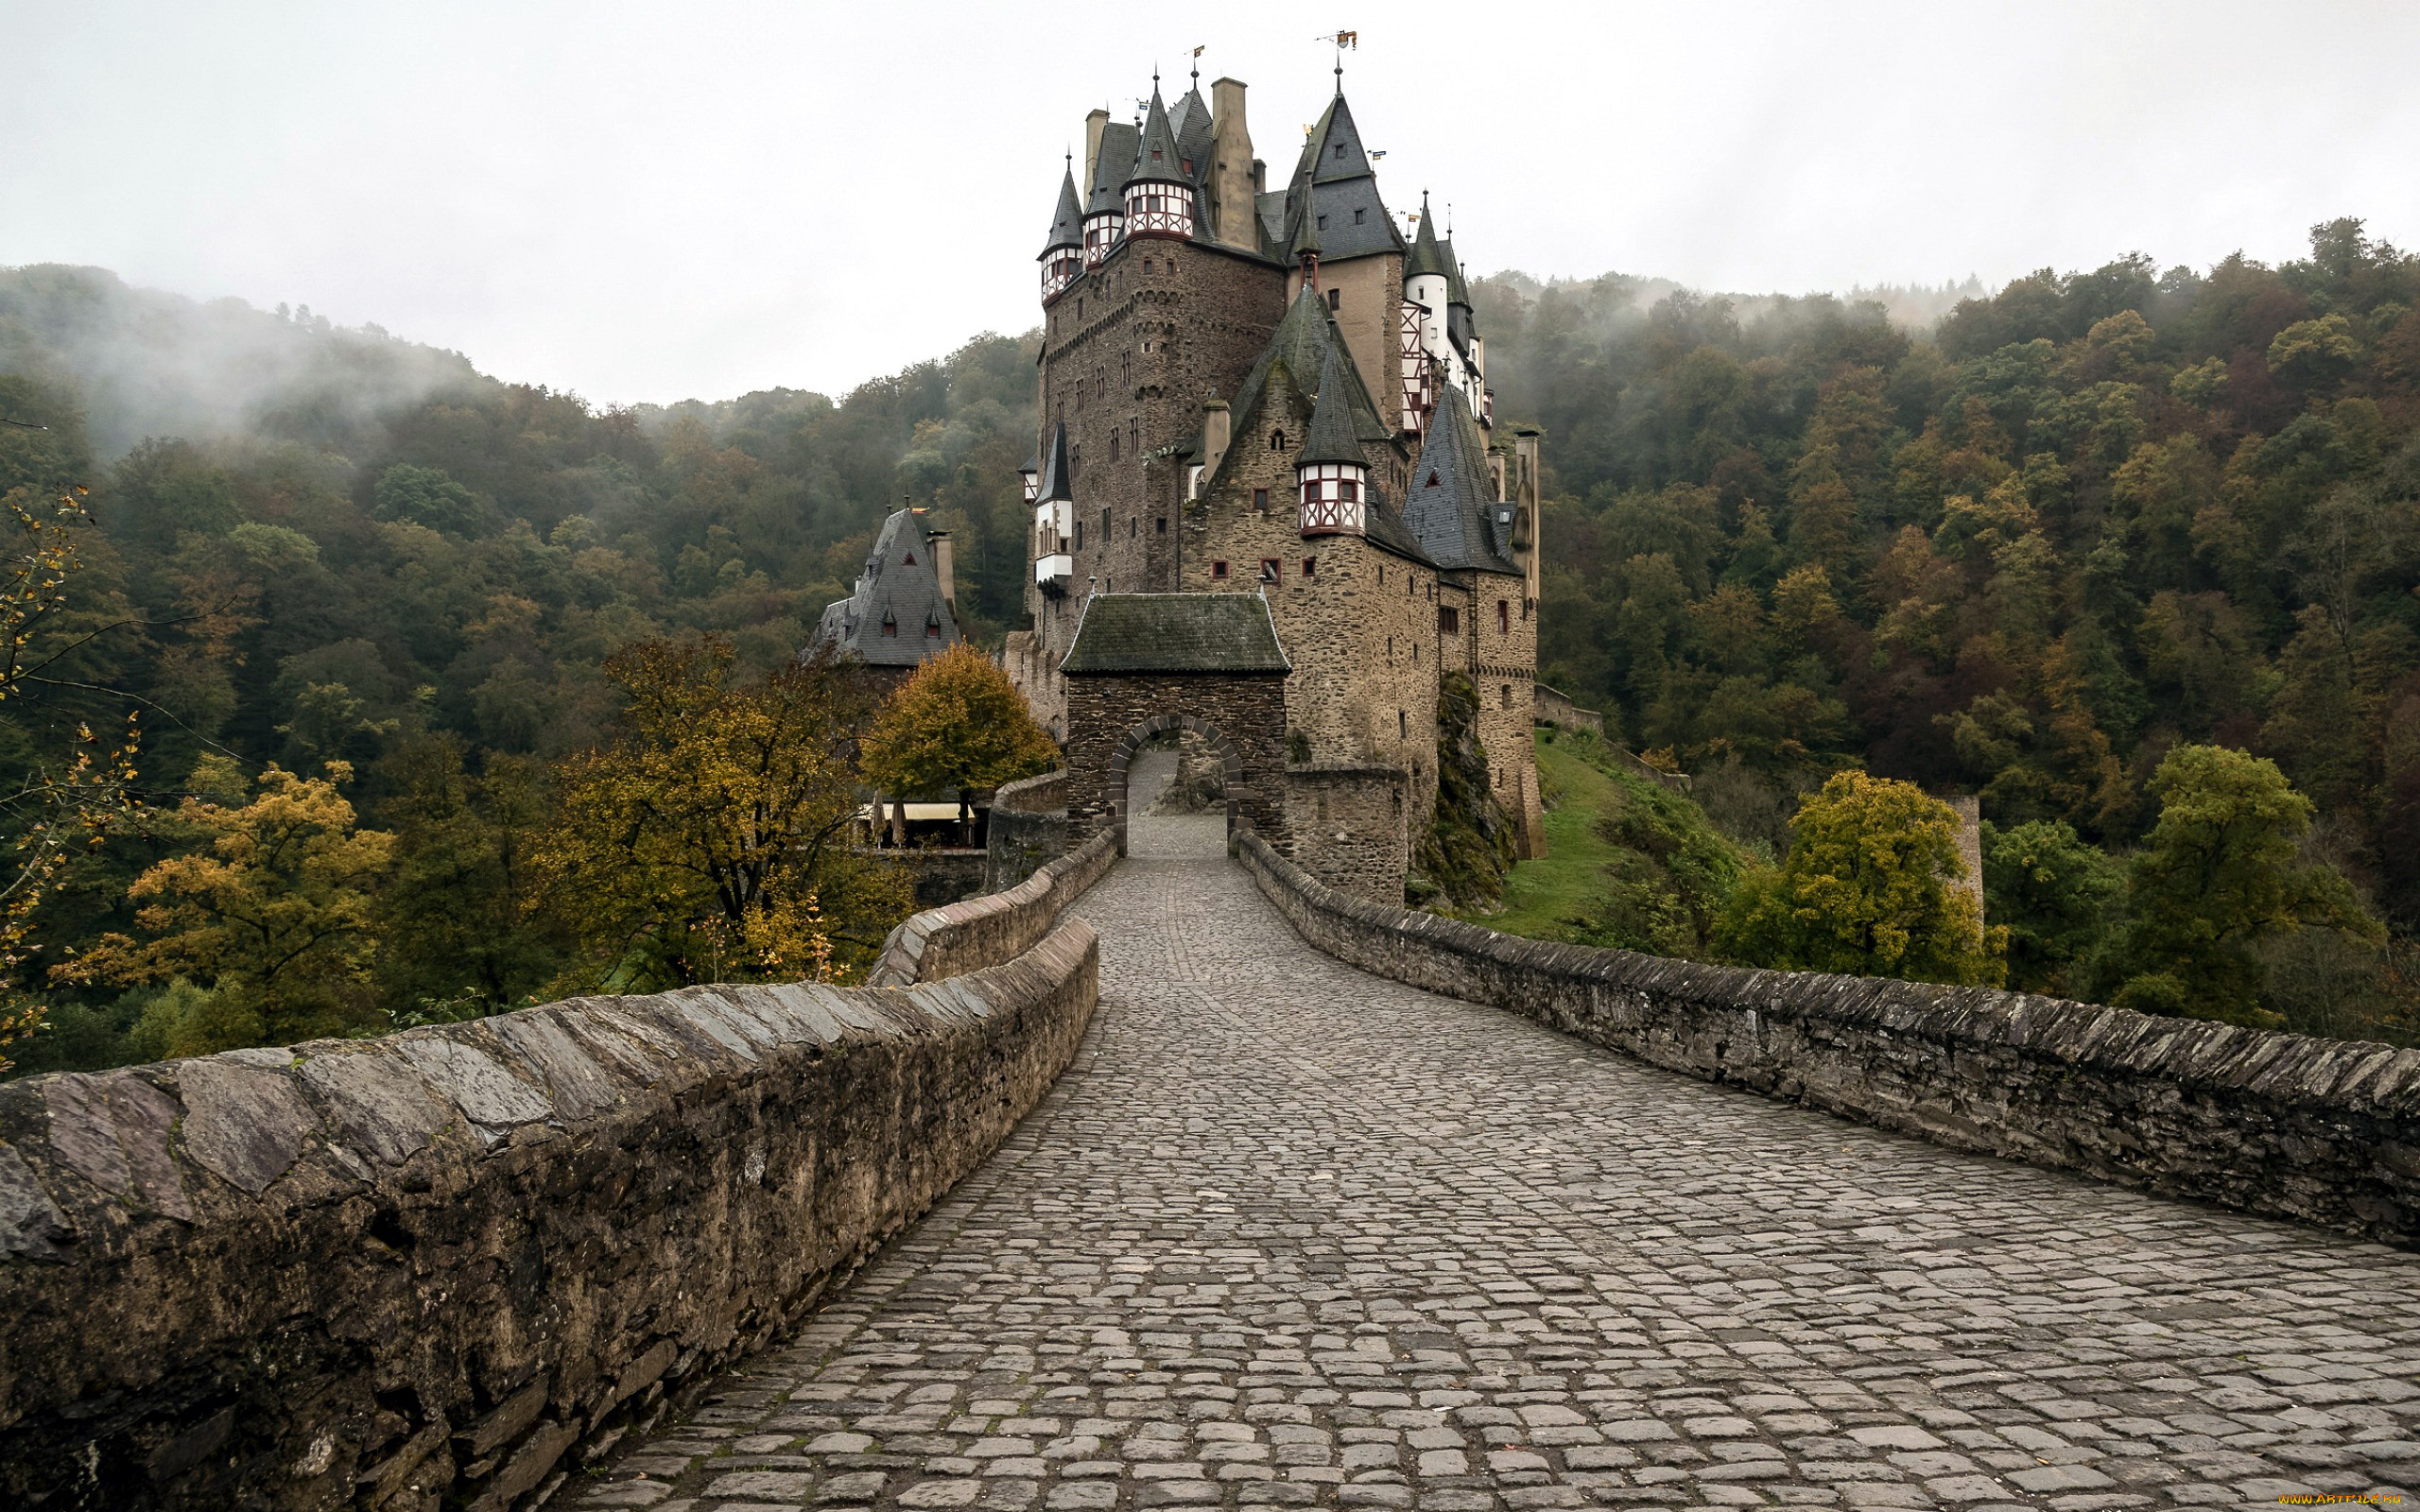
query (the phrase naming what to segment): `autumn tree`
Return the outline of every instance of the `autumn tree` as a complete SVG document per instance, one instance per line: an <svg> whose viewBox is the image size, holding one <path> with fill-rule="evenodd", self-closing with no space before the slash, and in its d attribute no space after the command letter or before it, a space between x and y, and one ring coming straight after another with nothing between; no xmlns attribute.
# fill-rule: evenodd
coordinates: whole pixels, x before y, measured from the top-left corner
<svg viewBox="0 0 2420 1512"><path fill-rule="evenodd" d="M751 680L739 676L730 642L713 636L688 642L643 641L615 653L604 669L626 700L611 740L555 767L560 808L532 855L549 902L576 931L582 958L557 985L562 990L655 990L720 980L843 978L865 966L911 902L907 880L894 867L851 850L847 835L860 800L849 751L868 711L856 679L823 657Z"/></svg>
<svg viewBox="0 0 2420 1512"><path fill-rule="evenodd" d="M269 765L245 802L246 782L225 758L209 757L194 785L220 796L189 797L164 824L196 849L147 868L129 890L146 940L112 934L78 957L55 969L61 979L133 985L182 980L207 999L164 1031L159 1052L178 1057L256 1044L280 1044L379 1026L369 984L374 950L372 893L390 867L394 838L385 832L358 830L354 809L338 791L354 775L346 763L330 763L323 777L308 778Z"/></svg>
<svg viewBox="0 0 2420 1512"><path fill-rule="evenodd" d="M2301 847L2314 810L2272 761L2221 746L2178 747L2163 759L2150 785L2160 805L2158 820L2128 868L2127 923L2100 974L2118 1006L2265 1027L2280 1026L2283 1017L2260 1002L2268 971L2262 946L2304 929L2334 929L2375 942L2384 936L2343 877L2325 862L2305 859Z"/></svg>
<svg viewBox="0 0 2420 1512"><path fill-rule="evenodd" d="M864 741L861 758L866 776L886 793L922 795L952 793L959 799L961 825L968 821L972 793L1047 770L1058 758L1057 747L1030 716L1024 698L1003 670L972 645L961 642L925 662L883 705Z"/></svg>
<svg viewBox="0 0 2420 1512"><path fill-rule="evenodd" d="M2124 887L2123 874L2116 861L2084 841L2063 820L2036 820L2003 829L1985 821L1981 830L1982 870L1989 916L2008 930L2008 986L2020 991L2068 994L2080 988L2068 979L2079 962L2087 961L2106 932L2108 916Z"/></svg>
<svg viewBox="0 0 2420 1512"><path fill-rule="evenodd" d="M1732 959L1759 966L1949 983L1997 985L2003 978L2007 931L1982 928L1975 898L1958 884L1964 875L1956 814L1911 784L1851 771L1838 774L1806 800L1791 821L1791 848L1780 868L1754 868L1743 882L1720 925L1717 942Z"/></svg>

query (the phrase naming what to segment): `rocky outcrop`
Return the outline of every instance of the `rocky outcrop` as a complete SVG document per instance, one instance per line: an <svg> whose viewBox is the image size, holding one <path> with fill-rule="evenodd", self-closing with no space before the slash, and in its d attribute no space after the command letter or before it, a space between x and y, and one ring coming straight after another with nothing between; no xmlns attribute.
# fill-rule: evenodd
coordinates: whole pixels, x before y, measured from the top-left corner
<svg viewBox="0 0 2420 1512"><path fill-rule="evenodd" d="M1708 1081L1731 1084L1949 1145L2420 1247L2420 1051L2260 1031L1981 988L1730 968L1503 936L1474 925L1353 899L1313 879L1253 833L1237 849L1259 886L1306 941L1352 965L1426 989L1508 1009L1578 1038Z"/></svg>
<svg viewBox="0 0 2420 1512"><path fill-rule="evenodd" d="M631 1428L653 1421L727 1365L784 1333L864 1259L997 1146L1076 1052L1098 996L1097 941L1072 919L1003 964L898 990L752 985L564 1002L485 1021L84 1074L40 1076L0 1087L0 1505L53 1508L511 1508L530 1503Z"/></svg>

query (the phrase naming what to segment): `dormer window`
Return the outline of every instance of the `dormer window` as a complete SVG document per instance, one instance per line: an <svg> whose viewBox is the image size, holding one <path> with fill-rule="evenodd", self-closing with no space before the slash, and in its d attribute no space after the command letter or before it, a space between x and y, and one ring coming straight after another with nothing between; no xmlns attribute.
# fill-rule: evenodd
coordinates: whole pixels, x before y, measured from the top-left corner
<svg viewBox="0 0 2420 1512"><path fill-rule="evenodd" d="M916 559L910 550L903 555L903 565L907 567L912 567L916 565Z"/></svg>
<svg viewBox="0 0 2420 1512"><path fill-rule="evenodd" d="M896 638L898 631L897 622L890 612L887 610L881 624L881 632L884 637Z"/></svg>
<svg viewBox="0 0 2420 1512"><path fill-rule="evenodd" d="M1193 160L1186 158L1181 160L1182 170L1189 176L1195 171Z"/></svg>
<svg viewBox="0 0 2420 1512"><path fill-rule="evenodd" d="M1333 148L1333 156L1340 161L1345 158L1347 147L1345 143L1337 143Z"/></svg>
<svg viewBox="0 0 2420 1512"><path fill-rule="evenodd" d="M1435 488L1440 486L1440 476L1436 472L1432 471L1427 477L1426 486L1429 488Z"/></svg>
<svg viewBox="0 0 2420 1512"><path fill-rule="evenodd" d="M1357 208L1354 213L1356 225L1366 223L1366 208Z"/></svg>
<svg viewBox="0 0 2420 1512"><path fill-rule="evenodd" d="M928 615L925 629L925 635L927 639L939 640L942 633L941 625L937 617Z"/></svg>

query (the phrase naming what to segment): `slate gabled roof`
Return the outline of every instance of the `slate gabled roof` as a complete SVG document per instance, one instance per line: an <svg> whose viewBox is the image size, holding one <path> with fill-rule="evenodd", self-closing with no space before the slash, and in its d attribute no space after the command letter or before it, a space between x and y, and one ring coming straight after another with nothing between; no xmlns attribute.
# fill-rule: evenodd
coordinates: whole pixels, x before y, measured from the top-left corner
<svg viewBox="0 0 2420 1512"><path fill-rule="evenodd" d="M1081 246L1082 205L1078 196L1070 163L1063 177L1057 206L1042 257L1046 258L1054 249Z"/></svg>
<svg viewBox="0 0 2420 1512"><path fill-rule="evenodd" d="M1403 249L1403 243L1378 192L1375 179L1345 98L1340 92L1312 129L1288 188L1280 246L1290 245L1303 216L1310 215L1322 244L1322 260L1330 262ZM1309 210L1312 188L1317 187L1318 211ZM1316 226L1318 215L1325 215L1325 226Z"/></svg>
<svg viewBox="0 0 2420 1512"><path fill-rule="evenodd" d="M1292 667L1283 652L1268 603L1257 593L1236 592L1208 593L1099 594L1089 597L1061 671L1067 676L1157 673L1288 674Z"/></svg>
<svg viewBox="0 0 2420 1512"><path fill-rule="evenodd" d="M1341 350L1341 372L1350 401L1354 436L1364 443L1388 441L1392 436L1322 300L1305 284L1280 322L1272 337L1240 385L1232 407L1237 435L1245 434L1253 423L1264 398L1271 367L1282 361L1294 383L1307 388L1322 371L1331 346Z"/></svg>
<svg viewBox="0 0 2420 1512"><path fill-rule="evenodd" d="M1123 213L1122 188L1134 163L1138 149L1139 132L1135 126L1113 121L1104 125L1086 203L1086 214Z"/></svg>
<svg viewBox="0 0 2420 1512"><path fill-rule="evenodd" d="M1510 526L1497 524L1494 485L1485 464L1485 445L1475 418L1459 389L1447 387L1440 399L1402 510L1405 524L1429 557L1441 569L1484 571L1518 576L1520 571L1505 557Z"/></svg>
<svg viewBox="0 0 2420 1512"><path fill-rule="evenodd" d="M1191 178L1197 185L1207 186L1213 166L1211 156L1214 144L1212 112L1199 93L1198 83L1170 110L1169 117L1181 161L1189 161L1195 165Z"/></svg>
<svg viewBox="0 0 2420 1512"><path fill-rule="evenodd" d="M913 510L901 508L887 519L850 597L828 604L819 621L816 643L834 644L872 666L913 666L957 643L959 637L950 607L942 595L928 540ZM882 633L886 616L896 630L891 636ZM927 634L930 626L939 626L939 636Z"/></svg>

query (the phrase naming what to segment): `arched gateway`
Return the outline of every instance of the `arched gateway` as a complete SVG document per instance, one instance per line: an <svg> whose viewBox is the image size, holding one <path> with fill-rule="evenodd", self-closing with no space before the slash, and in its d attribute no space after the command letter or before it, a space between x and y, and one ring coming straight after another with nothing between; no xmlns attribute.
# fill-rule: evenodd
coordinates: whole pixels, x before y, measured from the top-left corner
<svg viewBox="0 0 2420 1512"><path fill-rule="evenodd" d="M1281 848L1288 842L1282 791L1285 765L1285 680L1292 669L1278 642L1268 606L1256 593L1096 594L1089 599L1063 667L1067 701L1067 799L1070 820L1084 833L1113 831L1121 855L1127 847L1128 770L1135 754L1153 735L1188 730L1206 738L1223 763L1228 833L1246 821Z"/></svg>

